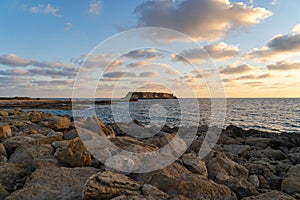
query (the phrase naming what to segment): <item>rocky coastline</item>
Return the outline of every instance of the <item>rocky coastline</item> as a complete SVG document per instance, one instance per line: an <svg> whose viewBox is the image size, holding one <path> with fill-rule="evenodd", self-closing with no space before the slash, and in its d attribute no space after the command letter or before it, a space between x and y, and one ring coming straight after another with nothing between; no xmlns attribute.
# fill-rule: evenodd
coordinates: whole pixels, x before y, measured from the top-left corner
<svg viewBox="0 0 300 200"><path fill-rule="evenodd" d="M125 99L135 100L142 99L177 99L177 97L172 94L168 93L158 92L128 92L124 98Z"/></svg>
<svg viewBox="0 0 300 200"><path fill-rule="evenodd" d="M56 116L38 111L26 112L19 108L13 109L0 109L0 200L26 199L30 200L51 199L112 199L117 200L142 199L146 200L159 199L188 200L186 199L223 200L264 200L268 199L283 200L291 200L300 199L300 133L283 133L279 134L262 132L255 130L244 130L238 127L231 125L223 129L217 144L213 149L203 160L196 155L202 144L208 127L204 125L197 128L197 136L179 159L167 167L151 172L140 174L130 173L124 174L112 169L108 169L93 156L85 146L78 135L72 116ZM139 152L154 151L175 140L173 144L175 149L181 149L185 144L176 134L178 128L165 127L153 137L142 139L135 138L120 130L117 124L104 124L101 120L93 118L81 119L80 123L89 136L96 134L105 134L112 143L122 148ZM91 120L95 120L101 128L101 133L96 133L94 129L90 126ZM138 132L147 132L146 128L136 122L132 122L139 126ZM99 148L100 153L106 150Z"/></svg>

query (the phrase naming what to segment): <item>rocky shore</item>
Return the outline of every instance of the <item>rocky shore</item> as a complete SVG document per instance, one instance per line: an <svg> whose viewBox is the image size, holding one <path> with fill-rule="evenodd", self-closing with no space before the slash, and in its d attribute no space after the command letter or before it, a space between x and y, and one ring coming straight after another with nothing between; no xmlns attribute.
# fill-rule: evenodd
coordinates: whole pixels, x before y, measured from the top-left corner
<svg viewBox="0 0 300 200"><path fill-rule="evenodd" d="M186 200L186 199L217 200L264 200L268 199L283 200L289 200L300 199L300 133L289 134L285 133L277 134L262 132L255 130L244 130L238 127L231 125L224 129L216 146L203 160L196 155L200 148L208 127L204 126L199 127L197 135L192 144L178 160L167 167L151 172L140 174L129 173L123 174L115 170L109 169L92 156L79 137L72 118L68 116L56 116L36 111L24 112L19 108L0 110L0 199L12 200L17 199L33 200L48 199L112 199L117 200L142 199L146 200L161 199ZM120 130L117 124L106 125L98 119L82 119L78 119L89 137L94 134L105 134L111 142L123 149L135 151L154 151L164 146L175 139L177 128L164 127L159 133L152 137L144 139L137 139ZM93 128L89 126L92 120L96 120L102 129L101 133L95 133ZM178 138L172 144L176 150L184 147L185 143ZM138 125L140 132L147 131L145 127ZM99 151L105 152L100 146Z"/></svg>

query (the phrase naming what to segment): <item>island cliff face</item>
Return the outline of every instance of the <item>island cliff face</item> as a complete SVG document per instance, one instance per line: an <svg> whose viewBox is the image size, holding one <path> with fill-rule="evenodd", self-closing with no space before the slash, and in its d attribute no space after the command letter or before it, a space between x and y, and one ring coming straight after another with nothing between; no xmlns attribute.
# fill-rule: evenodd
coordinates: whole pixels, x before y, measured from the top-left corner
<svg viewBox="0 0 300 200"><path fill-rule="evenodd" d="M130 92L124 97L127 99L133 100L144 99L177 99L177 97L172 94L168 93L163 93L159 92L161 93L153 92Z"/></svg>

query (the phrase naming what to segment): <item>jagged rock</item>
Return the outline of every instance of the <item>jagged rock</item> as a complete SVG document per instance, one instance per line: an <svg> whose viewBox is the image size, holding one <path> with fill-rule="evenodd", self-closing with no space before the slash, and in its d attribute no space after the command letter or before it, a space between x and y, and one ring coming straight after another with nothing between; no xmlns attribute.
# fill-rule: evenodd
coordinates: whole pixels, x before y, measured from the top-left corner
<svg viewBox="0 0 300 200"><path fill-rule="evenodd" d="M208 177L208 172L206 167L205 162L202 161L201 158L197 157L194 153L190 153L188 154L184 154L182 157L183 164L192 172L198 174L199 174L205 177Z"/></svg>
<svg viewBox="0 0 300 200"><path fill-rule="evenodd" d="M0 116L9 116L9 113L5 111L0 111Z"/></svg>
<svg viewBox="0 0 300 200"><path fill-rule="evenodd" d="M77 137L67 143L63 142L64 146L60 146L56 149L55 156L58 160L60 163L70 165L68 166L75 167L89 166L92 164L92 160L91 155L81 141L80 138Z"/></svg>
<svg viewBox="0 0 300 200"><path fill-rule="evenodd" d="M76 129L73 129L69 131L64 134L63 137L65 140L71 140L77 137L79 137L79 136Z"/></svg>
<svg viewBox="0 0 300 200"><path fill-rule="evenodd" d="M22 199L26 200L59 199L81 199L82 195L82 189L87 179L92 175L98 172L99 170L92 168L66 168L62 167L58 168L56 167L52 168L46 168L38 169L34 172L26 182L23 188L11 194L6 200Z"/></svg>
<svg viewBox="0 0 300 200"><path fill-rule="evenodd" d="M121 174L117 174L110 171L106 171L94 175L89 178L84 187L83 192L83 200L88 200L97 199L101 200L108 199L122 195L139 195L141 192L142 185L135 181Z"/></svg>
<svg viewBox="0 0 300 200"><path fill-rule="evenodd" d="M4 141L4 143L3 143L6 149L8 154L12 154L16 148L31 141L34 141L34 139L30 137L26 136L16 136L12 137Z"/></svg>
<svg viewBox="0 0 300 200"><path fill-rule="evenodd" d="M102 134L102 132L109 138L114 138L115 136L116 135L114 130L109 126L104 124L101 120L96 117L88 117L84 123L85 127L90 129L97 133Z"/></svg>
<svg viewBox="0 0 300 200"><path fill-rule="evenodd" d="M32 172L32 170L30 166L28 165L12 163L0 163L0 182L2 185L4 189L10 193L18 189L22 188L24 184L26 179Z"/></svg>
<svg viewBox="0 0 300 200"><path fill-rule="evenodd" d="M169 198L169 195L155 187L155 186L148 184L144 184L142 188L142 191L141 191L144 196L149 196L155 199L165 199Z"/></svg>
<svg viewBox="0 0 300 200"><path fill-rule="evenodd" d="M0 122L0 140L1 140L11 137L12 135L11 127L10 126L6 124L1 124Z"/></svg>
<svg viewBox="0 0 300 200"><path fill-rule="evenodd" d="M289 194L293 195L298 193L299 195L300 193L300 164L293 166L288 170L287 177L284 178L282 182L281 189L283 191Z"/></svg>
<svg viewBox="0 0 300 200"><path fill-rule="evenodd" d="M131 175L134 179L142 183L145 183L153 185L166 193L171 197L175 197L181 195L187 198L192 199L236 199L235 195L231 193L230 189L226 186L217 184L210 180L200 175L192 173L178 163L174 163L164 168L156 171L142 174L135 174Z"/></svg>
<svg viewBox="0 0 300 200"><path fill-rule="evenodd" d="M53 148L50 144L38 144L36 145L26 144L19 147L18 147L10 157L9 162L22 163L27 163L32 161L36 159L47 158L53 158L54 149Z"/></svg>
<svg viewBox="0 0 300 200"><path fill-rule="evenodd" d="M21 127L19 130L26 134L33 134L31 133L40 134L46 136L50 133L52 133L55 131L50 128L49 128L42 124L28 124L26 125Z"/></svg>
<svg viewBox="0 0 300 200"><path fill-rule="evenodd" d="M56 130L61 130L68 129L70 126L71 122L69 118L67 117L52 116L47 119L49 129L50 128Z"/></svg>
<svg viewBox="0 0 300 200"><path fill-rule="evenodd" d="M244 200L297 200L291 196L288 195L282 192L278 191L268 191L268 192L255 196L248 197L241 199Z"/></svg>
<svg viewBox="0 0 300 200"><path fill-rule="evenodd" d="M258 188L260 185L260 181L257 175L250 175L248 179L250 183L254 186Z"/></svg>
<svg viewBox="0 0 300 200"><path fill-rule="evenodd" d="M258 194L255 187L248 181L248 171L246 168L230 159L224 154L219 152L217 152L214 158L213 158L208 162L207 167L210 180L211 179L217 182L218 183L226 185L232 189L237 195L240 198Z"/></svg>
<svg viewBox="0 0 300 200"><path fill-rule="evenodd" d="M279 150L275 150L268 147L268 148L261 150L256 150L258 151L253 150L247 151L243 156L243 157L250 158L253 160L258 158L259 159L265 159L279 161L288 159L287 158L287 157L283 152Z"/></svg>
<svg viewBox="0 0 300 200"><path fill-rule="evenodd" d="M40 112L38 111L33 111L29 113L28 114L28 118L31 122L36 123L42 121L42 117Z"/></svg>

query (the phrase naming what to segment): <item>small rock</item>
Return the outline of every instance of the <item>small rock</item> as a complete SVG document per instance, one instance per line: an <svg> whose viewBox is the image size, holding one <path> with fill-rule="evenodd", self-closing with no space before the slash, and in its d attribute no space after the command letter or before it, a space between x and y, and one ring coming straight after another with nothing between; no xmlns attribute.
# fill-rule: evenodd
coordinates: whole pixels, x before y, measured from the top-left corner
<svg viewBox="0 0 300 200"><path fill-rule="evenodd" d="M73 129L67 132L63 135L64 140L71 140L77 137L79 137L76 129Z"/></svg>
<svg viewBox="0 0 300 200"><path fill-rule="evenodd" d="M154 198L155 199L165 199L169 198L169 195L155 187L155 186L148 184L144 184L142 188L142 194L146 196L150 196Z"/></svg>
<svg viewBox="0 0 300 200"><path fill-rule="evenodd" d="M36 123L42 121L42 117L40 113L40 112L37 111L33 111L28 114L28 118L31 122Z"/></svg>
<svg viewBox="0 0 300 200"><path fill-rule="evenodd" d="M228 152L236 155L240 155L244 152L250 149L250 146L248 145L237 145L234 144L230 145L225 145L224 144L223 149Z"/></svg>
<svg viewBox="0 0 300 200"><path fill-rule="evenodd" d="M258 188L260 185L260 181L257 175L250 175L248 179L250 183L253 183L251 184Z"/></svg>

